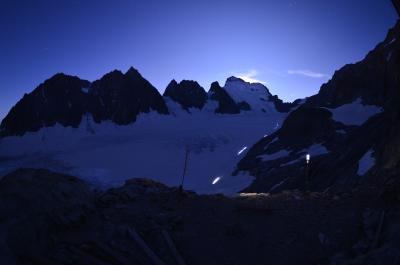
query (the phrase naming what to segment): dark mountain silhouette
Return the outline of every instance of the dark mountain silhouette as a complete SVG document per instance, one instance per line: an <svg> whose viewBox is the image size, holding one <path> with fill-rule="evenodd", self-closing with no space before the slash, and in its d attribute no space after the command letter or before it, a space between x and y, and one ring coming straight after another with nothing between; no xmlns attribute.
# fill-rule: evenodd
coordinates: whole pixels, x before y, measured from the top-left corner
<svg viewBox="0 0 400 265"><path fill-rule="evenodd" d="M13 135L21 135L29 131L33 132L38 130L43 127L49 127L59 123L65 126L71 126L76 127L80 124L83 114L87 111L88 95L82 92L82 88L90 87L89 81L79 79L78 77L70 76L61 73L55 75L40 85L30 94L25 94L23 98L11 109L9 113L2 122L0 127L2 136Z"/></svg>
<svg viewBox="0 0 400 265"><path fill-rule="evenodd" d="M259 84L253 85L235 77L228 78L227 83L236 82L240 87L231 86L229 93L216 82L212 83L209 94L195 81L184 80L178 83L173 79L168 85L162 97L156 88L143 78L137 70L131 67L125 74L118 70L108 73L98 80L91 82L76 77L63 74L57 74L40 85L31 93L25 95L10 111L0 125L0 136L21 136L28 132L35 132L45 127L51 127L57 124L78 128L83 119L92 119L97 123L104 121L111 121L118 125L125 125L134 123L139 114L155 111L161 114L170 114L164 98L169 98L179 104L186 112L191 108L203 109L208 100L219 102L214 112L225 114L238 114L243 111L251 111L253 102L262 101L272 114L276 112L288 112L297 105L299 101L292 103L284 103L276 96L272 96L266 87ZM249 102L242 100L235 102L230 93L238 94L245 97ZM254 94L255 86L262 87L262 95Z"/></svg>
<svg viewBox="0 0 400 265"><path fill-rule="evenodd" d="M168 97L180 104L185 110L193 107L194 108L202 109L205 104L207 100L207 94L205 90L195 81L184 80L178 83L174 80L172 80L167 87L163 95L164 97Z"/></svg>
<svg viewBox="0 0 400 265"><path fill-rule="evenodd" d="M146 80L142 77L136 69L131 68L124 74L119 71L114 71L104 76L99 80L93 82L89 91L90 99L88 108L93 117L96 122L107 120L111 120L117 124L122 125L128 124L134 122L139 113L147 113L154 110L162 114L168 114L168 110L159 92Z"/></svg>
<svg viewBox="0 0 400 265"><path fill-rule="evenodd" d="M218 106L215 111L216 113L229 114L235 114L240 113L240 108L226 91L222 88L220 86L218 82L213 82L209 91L209 96L211 100L214 100L218 102Z"/></svg>
<svg viewBox="0 0 400 265"><path fill-rule="evenodd" d="M310 169L311 189L321 191L329 189L350 189L362 185L368 185L372 183L384 183L399 169L400 153L397 148L400 134L399 119L400 97L399 93L400 81L400 22L389 32L385 41L381 43L361 61L355 64L347 65L335 73L332 80L322 86L318 94L307 99L306 102L288 116L280 130L258 142L238 165L238 170L248 170L257 177L256 181L246 190L251 191L276 192L288 189L302 189L304 185L305 159L305 154L315 152ZM367 118L361 122L353 124L347 122L348 118L365 117ZM374 115L367 115L368 107L377 110Z"/></svg>
<svg viewBox="0 0 400 265"><path fill-rule="evenodd" d="M31 93L24 96L11 110L1 124L1 136L22 135L27 132L34 132L44 127L50 127L58 123L64 126L78 127L85 115L90 114L97 123L106 120L111 120L117 124L122 125L131 123L135 121L138 114L149 112L152 110L162 114L168 114L168 110L163 99L157 90L134 69L130 68L125 74L116 70L104 75L101 79L91 83L85 80L63 74L57 74L40 85Z"/></svg>

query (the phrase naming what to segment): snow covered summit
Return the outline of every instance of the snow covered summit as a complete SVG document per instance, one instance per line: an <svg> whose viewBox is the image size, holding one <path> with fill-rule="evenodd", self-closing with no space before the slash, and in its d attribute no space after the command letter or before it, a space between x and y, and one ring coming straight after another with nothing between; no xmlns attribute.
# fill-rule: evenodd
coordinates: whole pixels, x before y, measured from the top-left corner
<svg viewBox="0 0 400 265"><path fill-rule="evenodd" d="M274 103L269 100L270 96L272 96L268 89L263 84L257 83L252 83L246 82L239 78L232 76L226 80L225 86L223 88L232 98L237 104L242 105L244 110L252 110L256 112L273 113L277 112L277 110Z"/></svg>

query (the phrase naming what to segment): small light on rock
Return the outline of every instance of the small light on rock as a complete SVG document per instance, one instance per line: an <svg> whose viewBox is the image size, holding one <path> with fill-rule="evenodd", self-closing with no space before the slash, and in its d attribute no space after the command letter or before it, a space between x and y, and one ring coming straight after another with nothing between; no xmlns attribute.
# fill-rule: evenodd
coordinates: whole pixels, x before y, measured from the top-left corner
<svg viewBox="0 0 400 265"><path fill-rule="evenodd" d="M310 154L307 154L306 157L306 159L307 165L310 161Z"/></svg>

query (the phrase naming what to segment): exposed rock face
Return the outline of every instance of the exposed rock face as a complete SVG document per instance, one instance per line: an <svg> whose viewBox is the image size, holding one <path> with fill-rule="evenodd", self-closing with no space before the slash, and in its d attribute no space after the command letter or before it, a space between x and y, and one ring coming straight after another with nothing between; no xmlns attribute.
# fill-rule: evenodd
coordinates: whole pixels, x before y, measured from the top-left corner
<svg viewBox="0 0 400 265"><path fill-rule="evenodd" d="M8 115L2 122L0 127L1 131L1 136L22 135L28 132L34 132L44 127L50 127L58 123L64 126L78 127L84 115L87 114L92 115L96 122L100 122L106 120L111 120L117 124L122 125L134 122L138 114L152 110L156 111L162 114L168 114L168 110L161 96L155 88L134 69L131 68L124 74L119 71L114 71L106 75L99 80L92 83L75 77L62 74L57 74L40 85L31 93L26 95L13 107Z"/></svg>
<svg viewBox="0 0 400 265"><path fill-rule="evenodd" d="M180 104L186 111L190 108L195 108L202 109L205 104L207 100L207 94L203 88L195 81L184 80L178 83L174 80L172 80L164 92L163 96L168 97Z"/></svg>
<svg viewBox="0 0 400 265"><path fill-rule="evenodd" d="M1 131L1 135L21 135L29 131L36 131L45 126L53 126L57 123L67 126L77 127L81 121L83 113L87 110L88 95L82 92L80 88L89 87L90 83L86 80L82 80L77 77L61 74L57 74L40 85L30 94L25 94L23 98L11 109L9 113L2 122L0 127Z"/></svg>
<svg viewBox="0 0 400 265"><path fill-rule="evenodd" d="M273 102L276 108L279 112L288 112L290 111L294 108L300 105L302 101L301 99L298 99L293 102L284 102L280 99L279 99L277 95L272 96L271 94L269 97L269 101Z"/></svg>
<svg viewBox="0 0 400 265"><path fill-rule="evenodd" d="M92 113L94 120L98 122L105 120L111 120L117 124L124 125L134 122L139 113L147 113L153 110L163 114L168 114L168 110L162 98L157 90L146 80L141 76L137 70L131 68L124 74L117 70L103 76L100 80L94 81L89 92L91 98L89 108L90 113Z"/></svg>
<svg viewBox="0 0 400 265"><path fill-rule="evenodd" d="M227 114L235 114L240 113L240 108L230 96L223 88L221 88L218 82L213 82L209 91L209 98L218 102L218 106L216 110L215 111L216 113Z"/></svg>
<svg viewBox="0 0 400 265"><path fill-rule="evenodd" d="M111 121L118 125L127 125L135 122L139 114L155 111L161 114L170 114L164 98L159 93L147 80L143 78L137 70L131 67L125 74L120 71L116 70L104 75L101 79L91 82L63 74L57 74L40 85L31 93L24 96L11 110L0 125L0 137L13 136L21 136L28 132L36 132L45 127L52 127L58 124L65 127L69 126L75 128L79 127L83 119L89 121L93 118L94 122ZM296 104L284 103L276 96L272 96L266 87L261 84L251 84L235 77L230 77L223 88L216 82L212 84L209 94L195 81L182 80L179 84L173 79L164 92L164 96L169 98L181 105L183 109L187 111L191 108L203 109L208 100L217 101L219 106L215 109L215 113L237 114L243 111L272 115L278 112L289 112Z"/></svg>
<svg viewBox="0 0 400 265"><path fill-rule="evenodd" d="M300 189L304 188L305 160L305 155L310 152L312 158L309 173L311 180L311 189L322 191L328 189L350 189L357 186L385 181L398 170L400 160L399 141L399 110L400 97L399 93L400 81L400 22L390 31L386 40L380 44L360 62L352 65L348 65L337 71L331 80L322 86L318 94L307 99L305 103L288 115L282 127L275 133L263 139L250 149L247 155L238 165L238 170L248 170L258 178L247 190L252 191L265 191L278 192L287 189ZM349 117L355 118L362 117L361 122L349 122ZM371 109L375 111L368 114Z"/></svg>
<svg viewBox="0 0 400 265"><path fill-rule="evenodd" d="M61 231L70 229L85 224L94 210L94 197L92 193L85 183L73 177L59 174L55 174L45 170L39 170L21 169L0 179L0 256L2 261L6 264L43 264L44 257L48 254L47 252L54 244L54 237L50 239L49 235L56 235Z"/></svg>

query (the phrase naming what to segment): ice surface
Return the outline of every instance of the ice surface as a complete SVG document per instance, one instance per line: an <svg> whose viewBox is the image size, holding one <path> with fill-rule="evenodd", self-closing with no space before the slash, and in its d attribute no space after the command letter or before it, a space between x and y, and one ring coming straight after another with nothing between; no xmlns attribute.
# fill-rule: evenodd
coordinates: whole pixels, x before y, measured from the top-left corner
<svg viewBox="0 0 400 265"><path fill-rule="evenodd" d="M236 154L245 146L251 146L265 135L272 133L275 123L281 123L287 114L277 113L272 115L247 112L235 115L214 114L212 106L202 111L190 108L190 113L173 104L173 102L167 102L173 115L163 115L153 112L140 115L135 123L125 126L119 126L111 122L96 123L90 118L84 118L79 128L63 127L59 125L49 128L45 128L35 133L28 133L21 137L8 137L0 140L0 176L19 167L44 168L78 176L100 187L120 186L126 179L137 177L150 178L172 186L177 186L181 183L186 146L190 150L184 188L205 194L210 193L219 193L232 194L250 185L254 178L241 171L236 177L231 175L241 157ZM213 179L221 177L219 181L212 186Z"/></svg>

